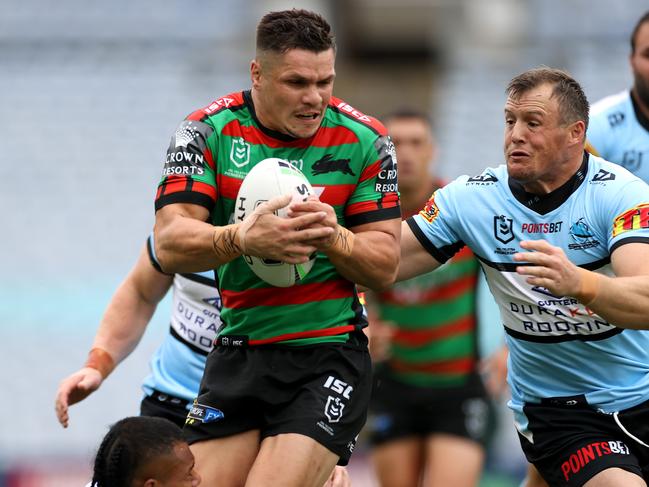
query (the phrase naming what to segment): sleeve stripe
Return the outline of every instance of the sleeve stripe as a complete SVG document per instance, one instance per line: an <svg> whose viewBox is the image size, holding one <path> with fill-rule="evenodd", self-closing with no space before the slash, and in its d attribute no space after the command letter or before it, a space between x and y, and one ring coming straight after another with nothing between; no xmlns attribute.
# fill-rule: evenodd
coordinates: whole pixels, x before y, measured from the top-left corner
<svg viewBox="0 0 649 487"><path fill-rule="evenodd" d="M205 194L196 192L178 192L170 194L166 194L157 199L155 203L155 211L157 211L163 207L170 204L181 203L196 204L204 207L210 211L213 209L215 200Z"/></svg>
<svg viewBox="0 0 649 487"><path fill-rule="evenodd" d="M345 223L347 228L350 228L364 224L393 219L401 219L400 207L396 206L395 207L378 209L378 210L361 213L345 217Z"/></svg>
<svg viewBox="0 0 649 487"><path fill-rule="evenodd" d="M436 247L435 247L425 235L421 229L417 224L414 219L414 217L409 217L406 221L414 235L425 250L430 254L439 262L443 264L451 257L444 254Z"/></svg>
<svg viewBox="0 0 649 487"><path fill-rule="evenodd" d="M154 236L152 232L147 240L147 252L151 263L154 268L159 272L166 275L174 275L172 274L168 274L163 271L161 267L155 254L154 241Z"/></svg>
<svg viewBox="0 0 649 487"><path fill-rule="evenodd" d="M612 254L614 250L623 245L630 243L642 243L649 244L649 237L644 237L637 236L633 237L629 237L619 240L612 245L609 251L610 254Z"/></svg>

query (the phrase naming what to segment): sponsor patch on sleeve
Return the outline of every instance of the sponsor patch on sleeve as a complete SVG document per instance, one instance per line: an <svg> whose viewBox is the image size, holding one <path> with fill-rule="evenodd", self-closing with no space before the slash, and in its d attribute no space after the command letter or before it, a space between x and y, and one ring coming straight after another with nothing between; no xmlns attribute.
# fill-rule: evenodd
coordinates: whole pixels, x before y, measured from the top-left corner
<svg viewBox="0 0 649 487"><path fill-rule="evenodd" d="M397 173L397 160L395 147L389 136L380 136L375 142L375 147L379 157L380 165L380 169L376 177L375 184L375 191L382 194L393 192L398 192Z"/></svg>
<svg viewBox="0 0 649 487"><path fill-rule="evenodd" d="M643 203L625 211L617 216L614 221L613 226L612 236L615 237L625 232L649 228L649 203Z"/></svg>
<svg viewBox="0 0 649 487"><path fill-rule="evenodd" d="M435 196L436 192L433 193L423 209L419 213L425 220L431 223L436 219L439 213L439 209L435 203Z"/></svg>
<svg viewBox="0 0 649 487"><path fill-rule="evenodd" d="M192 424L197 421L200 421L202 423L208 423L219 420L224 418L224 414L221 410L207 406L194 402L189 412L186 420L186 424Z"/></svg>

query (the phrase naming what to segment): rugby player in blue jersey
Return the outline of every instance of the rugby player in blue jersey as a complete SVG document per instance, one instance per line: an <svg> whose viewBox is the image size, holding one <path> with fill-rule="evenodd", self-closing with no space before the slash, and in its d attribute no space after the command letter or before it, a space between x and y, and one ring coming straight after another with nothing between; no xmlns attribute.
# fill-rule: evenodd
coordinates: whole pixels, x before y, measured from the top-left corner
<svg viewBox="0 0 649 487"><path fill-rule="evenodd" d="M510 404L524 452L550 486L603 486L646 487L649 465L649 335L649 267L649 186L624 168L584 152L589 106L581 86L565 72L543 67L520 74L508 84L505 108L504 165L486 169L480 176L463 176L433 194L423 211L402 223L400 280L435 269L466 244L480 260L500 310L510 354L508 379L512 394Z"/></svg>
<svg viewBox="0 0 649 487"><path fill-rule="evenodd" d="M629 60L634 79L632 88L606 97L592 105L591 117L587 134L587 148L594 154L621 165L649 183L649 10L639 20L633 29L630 41L631 51Z"/></svg>
<svg viewBox="0 0 649 487"><path fill-rule="evenodd" d="M81 401L98 389L113 369L133 351L139 342L158 304L171 287L173 294L173 300L169 331L150 361L151 371L143 383L144 396L141 405L140 415L166 418L182 428L192 401L197 395L206 359L220 324L220 299L213 272L191 273L170 275L162 272L155 256L153 242L150 238L133 268L115 292L102 318L86 364L80 369L64 379L57 390L55 405L58 421L66 428L69 424L69 406ZM346 467L336 466L327 482L325 487L349 487L350 481Z"/></svg>

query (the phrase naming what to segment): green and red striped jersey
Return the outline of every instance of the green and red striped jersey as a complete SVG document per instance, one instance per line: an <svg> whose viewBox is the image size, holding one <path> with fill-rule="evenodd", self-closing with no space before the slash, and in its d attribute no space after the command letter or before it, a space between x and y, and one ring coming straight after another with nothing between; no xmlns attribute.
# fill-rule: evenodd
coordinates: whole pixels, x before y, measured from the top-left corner
<svg viewBox="0 0 649 487"><path fill-rule="evenodd" d="M376 301L379 317L383 320L392 322L396 327L386 365L394 378L409 384L426 387L452 387L464 384L469 375L475 373L477 362L477 347L476 288L480 269L478 261L468 247L464 248L451 259L436 270L396 284L388 290L378 294Z"/></svg>
<svg viewBox="0 0 649 487"><path fill-rule="evenodd" d="M394 148L383 125L377 120L359 112L340 99L332 97L317 132L311 138L299 139L264 128L257 119L250 91L229 94L189 115L181 124L172 138L156 197L155 210L172 203L189 203L201 205L210 210L213 225L232 224L237 194L242 181L255 164L271 156L288 160L305 174L322 201L333 206L341 225L348 227L400 217ZM290 288L276 288L259 279L249 268L241 256L216 270L222 299L221 319L225 323L220 335L247 336L250 345L272 342L287 342L298 345L320 342L346 341L348 331L365 323L354 285L340 274L324 254L319 253L312 269L302 282Z"/></svg>

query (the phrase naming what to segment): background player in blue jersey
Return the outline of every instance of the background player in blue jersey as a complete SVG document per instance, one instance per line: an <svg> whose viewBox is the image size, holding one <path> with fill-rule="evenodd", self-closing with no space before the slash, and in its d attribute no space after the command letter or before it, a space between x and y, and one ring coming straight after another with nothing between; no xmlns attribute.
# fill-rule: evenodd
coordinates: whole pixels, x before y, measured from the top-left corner
<svg viewBox="0 0 649 487"><path fill-rule="evenodd" d="M639 20L634 28L630 39L631 51L629 58L634 80L632 88L607 97L593 104L591 111L591 117L587 135L587 148L596 155L621 165L649 183L649 12L646 12Z"/></svg>
<svg viewBox="0 0 649 487"><path fill-rule="evenodd" d="M55 408L60 423L66 428L69 423L69 406L81 401L98 389L113 369L133 351L139 342L158 304L171 287L173 294L173 301L169 332L151 359L151 372L143 382L144 397L141 404L140 414L168 419L181 428L184 424L188 410L198 392L207 354L211 348L219 326L220 300L213 272L168 275L162 272L153 252L154 246L151 237L140 254L135 265L115 293L101 320L87 363L80 369L63 380L57 391ZM337 466L325 485L329 487L349 487L350 481L346 467Z"/></svg>
<svg viewBox="0 0 649 487"><path fill-rule="evenodd" d="M464 176L434 193L422 212L403 223L399 279L408 278L438 267L466 244L479 258L499 307L510 352L509 365L510 400L523 451L550 485L580 486L585 485L645 486L649 464L649 354L649 268L649 186L621 167L584 152L589 104L579 84L563 71L542 68L525 72L510 81L506 94L504 151L507 165L487 169L477 177Z"/></svg>

